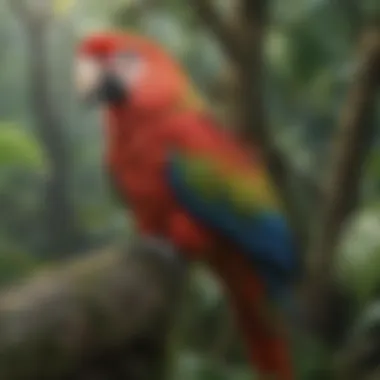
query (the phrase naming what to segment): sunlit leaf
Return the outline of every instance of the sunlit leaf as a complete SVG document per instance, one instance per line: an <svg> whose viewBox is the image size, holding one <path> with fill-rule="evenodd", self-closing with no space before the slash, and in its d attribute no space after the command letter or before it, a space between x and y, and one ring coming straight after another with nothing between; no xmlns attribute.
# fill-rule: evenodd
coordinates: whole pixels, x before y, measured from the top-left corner
<svg viewBox="0 0 380 380"><path fill-rule="evenodd" d="M62 16L68 13L72 10L76 3L76 0L54 0L54 11L56 15Z"/></svg>
<svg viewBox="0 0 380 380"><path fill-rule="evenodd" d="M360 301L364 301L371 297L380 285L380 237L379 233L380 227L380 208L370 208L356 215L351 222L346 226L343 236L343 240L337 262L337 273L343 284L351 290Z"/></svg>
<svg viewBox="0 0 380 380"><path fill-rule="evenodd" d="M46 164L43 153L38 143L33 135L25 131L15 124L9 123L0 123L0 167L11 166L23 167L38 170L42 170L46 169Z"/></svg>
<svg viewBox="0 0 380 380"><path fill-rule="evenodd" d="M208 309L212 308L216 306L220 300L222 295L221 290L220 284L217 282L216 278L211 275L211 273L204 268L200 266L194 270L192 274L194 283L201 296L201 302L203 303L204 307Z"/></svg>
<svg viewBox="0 0 380 380"><path fill-rule="evenodd" d="M275 70L281 74L287 76L291 74L290 49L290 43L288 38L285 33L277 30L272 30L268 35L267 40L265 46L265 53L267 57L269 63L273 68Z"/></svg>

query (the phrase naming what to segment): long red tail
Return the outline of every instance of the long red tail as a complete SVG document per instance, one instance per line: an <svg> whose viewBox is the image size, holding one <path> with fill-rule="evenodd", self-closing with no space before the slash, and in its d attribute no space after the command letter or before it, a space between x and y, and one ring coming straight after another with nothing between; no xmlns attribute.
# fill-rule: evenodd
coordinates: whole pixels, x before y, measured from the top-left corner
<svg viewBox="0 0 380 380"><path fill-rule="evenodd" d="M237 306L236 309L239 326L247 347L248 358L252 366L262 375L263 379L284 380L294 380L293 367L291 361L291 357L289 348L285 333L281 327L280 321L271 321L269 316L263 315L262 311L250 311L242 307Z"/></svg>
<svg viewBox="0 0 380 380"><path fill-rule="evenodd" d="M220 276L229 291L231 303L234 308L241 333L246 344L248 357L253 368L261 375L260 380L294 380L295 378L286 329L286 325L279 309L272 305L259 278L255 275L252 266L247 263L241 255L219 253L218 257L210 263Z"/></svg>

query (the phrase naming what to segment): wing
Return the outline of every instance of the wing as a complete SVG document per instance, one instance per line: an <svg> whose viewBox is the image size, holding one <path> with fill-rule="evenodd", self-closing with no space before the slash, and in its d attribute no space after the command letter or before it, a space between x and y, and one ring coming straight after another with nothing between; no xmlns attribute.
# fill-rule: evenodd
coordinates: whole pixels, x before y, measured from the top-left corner
<svg viewBox="0 0 380 380"><path fill-rule="evenodd" d="M168 163L168 173L169 183L179 201L185 206L190 213L205 225L222 233L230 239L257 265L271 266L275 278L278 274L288 274L294 270L295 262L295 253L291 231L283 214L274 189L267 175L264 167L254 163L239 152L226 146L218 151L193 152L189 149L173 152Z"/></svg>

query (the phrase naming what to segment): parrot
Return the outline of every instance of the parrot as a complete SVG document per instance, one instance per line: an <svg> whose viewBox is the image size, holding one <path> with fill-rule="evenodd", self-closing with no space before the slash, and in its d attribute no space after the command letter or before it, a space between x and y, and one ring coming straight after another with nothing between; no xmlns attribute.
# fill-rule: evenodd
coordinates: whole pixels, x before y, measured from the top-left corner
<svg viewBox="0 0 380 380"><path fill-rule="evenodd" d="M259 148L238 139L230 129L221 127L178 60L159 43L153 39L131 31L106 31L93 32L81 38L77 45L74 58L76 93L83 102L100 109L103 120L105 145L104 161L111 182L119 197L132 213L137 230L141 236L174 248L189 262L200 261L206 264L220 281L234 313L252 371L261 375L260 379L294 380L295 374L284 304L297 266L297 248L293 232L281 202L277 188L271 178Z"/></svg>

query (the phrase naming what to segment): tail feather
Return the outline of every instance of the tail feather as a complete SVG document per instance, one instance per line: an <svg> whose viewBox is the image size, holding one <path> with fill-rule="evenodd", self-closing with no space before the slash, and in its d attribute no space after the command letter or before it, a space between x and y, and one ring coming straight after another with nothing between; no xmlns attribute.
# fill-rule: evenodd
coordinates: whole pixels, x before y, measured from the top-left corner
<svg viewBox="0 0 380 380"><path fill-rule="evenodd" d="M293 367L289 348L285 333L280 325L274 325L271 321L256 313L247 311L247 308L237 308L237 312L238 322L246 343L248 358L251 364L257 371L261 375L260 379L294 380Z"/></svg>
<svg viewBox="0 0 380 380"><path fill-rule="evenodd" d="M237 252L233 253L226 250L220 250L216 256L210 258L210 264L219 275L229 293L231 305L236 313L237 321L240 328L240 332L246 344L248 357L253 368L261 375L260 380L294 380L293 365L290 350L286 324L286 310L282 309L281 303L285 303L288 309L293 307L288 297L281 298L283 302L279 302L271 297L264 279L258 276L248 259Z"/></svg>

